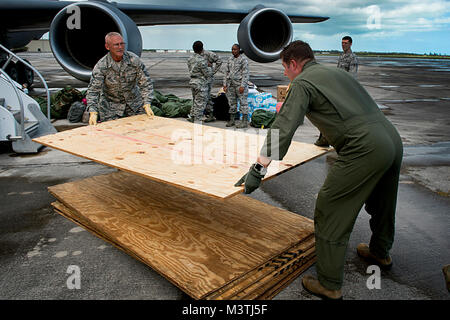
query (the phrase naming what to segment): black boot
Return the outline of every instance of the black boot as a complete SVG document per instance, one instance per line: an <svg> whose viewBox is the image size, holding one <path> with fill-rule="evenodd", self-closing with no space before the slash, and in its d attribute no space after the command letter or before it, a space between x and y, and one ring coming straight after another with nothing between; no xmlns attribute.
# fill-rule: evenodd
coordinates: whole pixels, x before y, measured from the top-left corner
<svg viewBox="0 0 450 320"><path fill-rule="evenodd" d="M325 137L320 133L319 137L314 144L317 146L324 147L328 147L329 145L329 143Z"/></svg>
<svg viewBox="0 0 450 320"><path fill-rule="evenodd" d="M230 113L230 118L226 125L226 127L231 127L235 125L235 113Z"/></svg>
<svg viewBox="0 0 450 320"><path fill-rule="evenodd" d="M248 123L247 114L243 114L242 117L242 119L239 124L236 125L236 128L246 128L248 127Z"/></svg>
<svg viewBox="0 0 450 320"><path fill-rule="evenodd" d="M206 117L204 121L205 122L213 122L217 119L214 116L212 112L208 112L206 115Z"/></svg>

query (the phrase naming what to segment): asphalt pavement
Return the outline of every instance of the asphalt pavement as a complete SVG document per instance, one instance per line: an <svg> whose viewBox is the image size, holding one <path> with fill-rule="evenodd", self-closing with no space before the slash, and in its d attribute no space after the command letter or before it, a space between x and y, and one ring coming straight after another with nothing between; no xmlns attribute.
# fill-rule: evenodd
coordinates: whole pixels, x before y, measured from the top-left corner
<svg viewBox="0 0 450 320"><path fill-rule="evenodd" d="M450 263L450 197L450 107L450 64L446 61L411 59L361 58L358 79L383 109L384 113L397 127L402 137L405 149L399 189L395 241L392 251L393 267L390 271L381 271L378 285L374 287L369 266L356 255L356 244L370 240L369 215L362 208L347 248L343 292L345 300L448 300L450 295L446 288L442 271L443 266ZM47 191L50 186L115 171L115 169L59 151L47 148L34 155L18 155L3 143L0 151L0 299L22 299L39 300L68 299L85 300L92 299L191 300L188 296L152 269L54 212L50 204L55 200ZM335 153L330 153L263 183L262 187L249 196L266 203L283 208L312 219L317 194L335 157ZM186 62L187 54L144 52L143 59L148 68L156 89L165 94L172 93L183 98L190 98ZM53 91L68 85L82 89L87 85L67 75L49 53L23 53L43 74ZM288 83L280 63L261 64L250 62L251 80L261 89L276 96L276 85ZM277 295L274 300L316 300L301 287L301 275ZM295 133L294 140L313 143L319 131L306 121ZM318 56L318 62L333 66L338 57ZM212 92L217 92L223 77L219 73ZM210 125L225 128L225 121L217 121ZM77 284L71 276L78 271L81 281ZM315 274L315 267L311 266L304 274ZM59 121L54 125L67 128L67 122ZM40 86L36 81L34 91L40 93Z"/></svg>

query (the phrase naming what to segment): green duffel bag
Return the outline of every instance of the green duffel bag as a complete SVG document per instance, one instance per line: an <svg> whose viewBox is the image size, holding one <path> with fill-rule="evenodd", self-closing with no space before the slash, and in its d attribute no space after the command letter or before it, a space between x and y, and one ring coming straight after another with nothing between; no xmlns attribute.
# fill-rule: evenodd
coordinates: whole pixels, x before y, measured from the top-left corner
<svg viewBox="0 0 450 320"><path fill-rule="evenodd" d="M180 98L173 94L166 94L165 97L166 97L168 102L178 102L178 103L180 102Z"/></svg>
<svg viewBox="0 0 450 320"><path fill-rule="evenodd" d="M258 109L253 112L250 125L257 128L270 128L270 127L275 119L276 115L276 113L262 109Z"/></svg>
<svg viewBox="0 0 450 320"><path fill-rule="evenodd" d="M155 116L159 116L163 117L164 116L164 112L161 109L154 105L151 105L151 108Z"/></svg>
<svg viewBox="0 0 450 320"><path fill-rule="evenodd" d="M168 98L160 93L159 91L155 90L153 92L154 98L160 102L162 104L167 102L168 100Z"/></svg>
<svg viewBox="0 0 450 320"><path fill-rule="evenodd" d="M170 102L163 103L161 109L164 114L164 117L174 118L180 116L180 104L176 102L172 102L168 101Z"/></svg>
<svg viewBox="0 0 450 320"><path fill-rule="evenodd" d="M187 118L190 113L191 109L193 105L192 99L186 99L186 101L185 102L181 104L179 113L179 117L182 117Z"/></svg>

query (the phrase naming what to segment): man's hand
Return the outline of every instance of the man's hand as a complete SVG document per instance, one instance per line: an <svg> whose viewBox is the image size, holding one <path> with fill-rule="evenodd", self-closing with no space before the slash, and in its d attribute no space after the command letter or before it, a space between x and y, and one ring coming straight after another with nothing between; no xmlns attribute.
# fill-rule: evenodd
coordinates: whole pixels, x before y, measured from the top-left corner
<svg viewBox="0 0 450 320"><path fill-rule="evenodd" d="M242 94L244 93L244 87L240 86L242 87L239 87L239 93Z"/></svg>
<svg viewBox="0 0 450 320"><path fill-rule="evenodd" d="M89 125L96 125L97 123L98 113L96 112L90 112L89 123Z"/></svg>
<svg viewBox="0 0 450 320"><path fill-rule="evenodd" d="M151 105L149 104L145 104L143 107L148 117L149 116L151 118L153 118L154 114L151 108Z"/></svg>
<svg viewBox="0 0 450 320"><path fill-rule="evenodd" d="M249 171L233 186L238 186L242 185L243 182L244 184L244 192L245 194L249 194L255 190L259 187L262 179L265 175L258 172L255 168L255 164L254 164L250 167Z"/></svg>
<svg viewBox="0 0 450 320"><path fill-rule="evenodd" d="M223 90L226 94L227 93L228 87L227 86L223 86Z"/></svg>

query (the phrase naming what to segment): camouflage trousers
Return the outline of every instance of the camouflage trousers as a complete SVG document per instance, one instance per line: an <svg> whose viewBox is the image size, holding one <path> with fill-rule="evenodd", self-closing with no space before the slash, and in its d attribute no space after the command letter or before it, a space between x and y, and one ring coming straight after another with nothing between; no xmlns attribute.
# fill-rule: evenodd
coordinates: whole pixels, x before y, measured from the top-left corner
<svg viewBox="0 0 450 320"><path fill-rule="evenodd" d="M249 111L247 98L248 96L248 86L244 87L244 91L243 94L239 93L239 85L237 86L230 85L228 88L226 95L230 106L229 113L236 113L237 111L237 101L239 101L240 105L240 113L243 114L248 114Z"/></svg>
<svg viewBox="0 0 450 320"><path fill-rule="evenodd" d="M207 101L205 109L207 114L211 113L212 115L213 111L213 103L211 95L212 86L214 79L210 79L208 82L207 87Z"/></svg>
<svg viewBox="0 0 450 320"><path fill-rule="evenodd" d="M192 118L196 121L200 121L203 119L203 115L208 101L208 87L204 85L198 84L191 84L191 87L193 99L193 105L191 109L190 116Z"/></svg>
<svg viewBox="0 0 450 320"><path fill-rule="evenodd" d="M117 107L117 104L113 104L109 109L102 105L102 107L104 107L99 109L99 120L104 122L105 121L115 120L116 119L131 116L145 113L145 111L142 106L138 108L135 110L132 108L127 104L124 109L123 112L118 112L121 110L118 108L114 108L114 106Z"/></svg>

